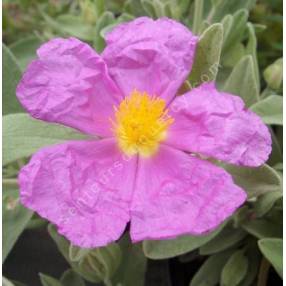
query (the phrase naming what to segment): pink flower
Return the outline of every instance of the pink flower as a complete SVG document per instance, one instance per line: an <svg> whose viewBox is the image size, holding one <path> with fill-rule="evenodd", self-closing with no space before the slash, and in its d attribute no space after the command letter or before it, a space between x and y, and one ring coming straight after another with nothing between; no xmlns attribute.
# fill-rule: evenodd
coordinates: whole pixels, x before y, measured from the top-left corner
<svg viewBox="0 0 286 286"><path fill-rule="evenodd" d="M131 224L130 234L133 241L148 239L165 239L184 234L200 235L215 228L235 211L246 200L246 193L233 183L232 177L221 168L201 158L198 154L231 163L246 166L258 166L267 160L271 149L271 139L267 128L258 116L246 109L240 97L216 90L214 82L205 83L181 96L174 96L186 79L192 67L198 38L182 25L170 19L161 19L154 21L148 18L140 18L129 23L120 25L107 35L107 46L100 56L92 48L76 39L54 39L41 46L38 51L38 58L30 64L17 88L17 96L24 107L35 118L72 127L92 136L88 141L73 141L41 149L20 172L19 179L22 203L58 226L58 231L76 245L83 247L94 247L103 246L119 238L130 220Z"/></svg>

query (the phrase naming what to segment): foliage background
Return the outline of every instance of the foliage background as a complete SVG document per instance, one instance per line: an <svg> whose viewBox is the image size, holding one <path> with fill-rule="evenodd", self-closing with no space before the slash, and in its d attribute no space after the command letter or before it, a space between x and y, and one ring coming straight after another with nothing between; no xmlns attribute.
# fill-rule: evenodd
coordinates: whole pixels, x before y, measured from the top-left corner
<svg viewBox="0 0 286 286"><path fill-rule="evenodd" d="M119 285L123 286L166 285L215 286L282 285L282 158L282 0L108 0L60 0L3 0L3 9L3 132L3 273L8 278L3 278L3 285L81 286L86 285ZM73 36L89 43L100 53L105 47L104 35L116 25L142 15L158 18L164 16L173 18L183 23L200 36L196 59L192 72L183 88L187 89L204 81L215 79L220 89L242 96L248 107L261 116L272 132L273 150L267 164L255 169L223 165L233 176L234 180L248 192L248 201L225 223L212 233L203 237L184 236L170 241L147 241L134 245L130 243L127 233L119 241L104 248L85 250L74 247L56 232L53 226L20 205L16 179L18 171L38 148L73 138L83 138L84 136L71 129L34 120L27 115L16 100L15 88L26 66L36 55L36 50L42 42L57 36Z"/></svg>

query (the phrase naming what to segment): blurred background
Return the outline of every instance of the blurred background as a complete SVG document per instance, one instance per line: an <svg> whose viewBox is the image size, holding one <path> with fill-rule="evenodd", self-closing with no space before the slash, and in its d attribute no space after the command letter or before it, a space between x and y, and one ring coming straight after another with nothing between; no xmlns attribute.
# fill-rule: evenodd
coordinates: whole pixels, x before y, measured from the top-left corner
<svg viewBox="0 0 286 286"><path fill-rule="evenodd" d="M215 286L282 285L282 140L283 129L282 112L282 0L104 0L3 0L3 44L2 48L3 62L3 258L3 285L58 286L105 285L138 286ZM69 138L66 132L61 139L57 128L33 121L27 116L15 98L15 88L29 62L36 57L36 49L44 42L55 37L76 37L90 44L99 53L105 48L104 36L115 26L141 16L148 16L156 19L164 16L176 19L200 36L199 49L195 64L184 89L203 81L202 76L207 74L209 81L215 78L220 89L234 93L242 97L248 107L260 115L271 130L273 142L273 151L267 164L254 170L229 166L223 166L248 193L249 201L219 229L204 238L185 237L166 242L146 242L132 246L126 233L119 242L104 249L85 251L70 246L68 241L58 235L53 226L20 205L16 178L19 170L38 148ZM218 64L218 70L210 75L209 68L214 64Z"/></svg>

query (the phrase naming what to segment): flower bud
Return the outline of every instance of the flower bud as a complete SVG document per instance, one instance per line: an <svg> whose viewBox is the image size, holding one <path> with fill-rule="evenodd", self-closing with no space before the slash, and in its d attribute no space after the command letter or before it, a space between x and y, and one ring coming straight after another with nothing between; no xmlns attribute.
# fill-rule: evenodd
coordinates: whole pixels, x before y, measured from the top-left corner
<svg viewBox="0 0 286 286"><path fill-rule="evenodd" d="M264 71L264 77L269 87L276 90L280 88L282 86L283 74L283 62L282 58L279 59L274 62L274 63L267 67Z"/></svg>
<svg viewBox="0 0 286 286"><path fill-rule="evenodd" d="M121 252L120 247L116 243L112 243L105 247L90 249L84 249L77 247L71 245L69 251L69 257L71 261L77 265L78 270L83 277L88 280L92 282L109 281L110 279L117 269L120 263L121 259Z"/></svg>

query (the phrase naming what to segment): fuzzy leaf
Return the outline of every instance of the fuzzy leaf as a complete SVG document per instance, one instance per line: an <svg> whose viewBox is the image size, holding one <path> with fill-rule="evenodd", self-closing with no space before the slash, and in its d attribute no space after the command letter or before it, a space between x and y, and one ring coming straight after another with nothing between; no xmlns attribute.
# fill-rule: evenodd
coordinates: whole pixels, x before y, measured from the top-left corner
<svg viewBox="0 0 286 286"><path fill-rule="evenodd" d="M16 242L18 238L21 234L30 220L33 214L33 212L23 207L20 203L18 195L18 189L7 189L9 188L3 190L2 201L3 232L2 259L2 264L6 258Z"/></svg>
<svg viewBox="0 0 286 286"><path fill-rule="evenodd" d="M146 268L147 264L147 260L142 250L141 244L138 243L134 244L131 242L129 236L125 235L120 239L119 244L122 251L122 260L120 265L117 271L112 279L113 285L135 286L133 285L140 286L145 286L144 281Z"/></svg>
<svg viewBox="0 0 286 286"><path fill-rule="evenodd" d="M221 281L220 285L223 286L235 286L237 285L243 280L247 273L248 264L248 260L246 256L245 255L243 250L238 250L231 256L225 265L222 271L221 277Z"/></svg>
<svg viewBox="0 0 286 286"><path fill-rule="evenodd" d="M195 60L192 69L189 79L192 86L196 86L202 83L207 81L211 81L215 79L219 66L220 57L223 37L223 32L221 24L214 24L207 29L201 36L197 47Z"/></svg>
<svg viewBox="0 0 286 286"><path fill-rule="evenodd" d="M95 48L97 52L101 52L104 48L105 46L105 42L103 33L101 31L106 27L110 25L113 25L115 21L115 17L114 16L111 12L107 11L105 11L96 22L96 28L95 26L96 31L93 43L93 45Z"/></svg>
<svg viewBox="0 0 286 286"><path fill-rule="evenodd" d="M277 60L272 64L265 69L263 74L266 81L269 87L275 90L279 89L281 87L283 79L283 59L281 58Z"/></svg>
<svg viewBox="0 0 286 286"><path fill-rule="evenodd" d="M259 269L260 264L261 256L255 241L255 245L252 245L253 243L249 245L248 244L248 248L246 252L246 255L248 259L248 267L247 272L244 278L239 284L239 286L249 286L253 285L253 283L257 275L257 273Z"/></svg>
<svg viewBox="0 0 286 286"><path fill-rule="evenodd" d="M262 253L273 266L281 278L283 279L283 240L281 239L270 238L266 238L258 241L258 245Z"/></svg>
<svg viewBox="0 0 286 286"><path fill-rule="evenodd" d="M2 92L3 97L2 99L3 107L2 111L4 115L11 113L24 112L16 97L16 87L21 77L21 70L16 58L5 44L2 44L2 53L3 61L2 68L3 74L2 83L3 81Z"/></svg>
<svg viewBox="0 0 286 286"><path fill-rule="evenodd" d="M223 38L225 42L225 39L227 39L231 32L233 28L233 24L234 18L233 20L233 15L229 14L225 15L221 22L223 26Z"/></svg>
<svg viewBox="0 0 286 286"><path fill-rule="evenodd" d="M85 23L84 22L80 17L69 14L64 14L59 16L56 20L59 26L60 26L62 30L72 36L88 41L93 40L93 28L92 26Z"/></svg>
<svg viewBox="0 0 286 286"><path fill-rule="evenodd" d="M33 59L37 57L36 52L37 48L38 49L42 42L37 36L30 36L19 40L11 45L10 44L10 48L15 57L16 57L20 67L23 72L27 66Z"/></svg>
<svg viewBox="0 0 286 286"><path fill-rule="evenodd" d="M227 249L234 245L240 241L246 236L246 232L240 229L235 229L229 226L227 226L211 240L205 244L200 248L200 254L203 255L208 255L216 253Z"/></svg>
<svg viewBox="0 0 286 286"><path fill-rule="evenodd" d="M54 19L47 14L42 10L40 10L40 12L49 27L50 27L58 33L62 35L67 35L76 37L82 39L82 40L91 41L93 40L93 28L92 26L85 23L84 22L80 17L74 15L68 14L63 14L58 17L59 18Z"/></svg>
<svg viewBox="0 0 286 286"><path fill-rule="evenodd" d="M277 191L275 192L269 192L262 195L258 197L257 201L255 203L254 207L257 217L261 217L263 216L271 210L274 205L277 201L278 200L282 198L282 192L277 192Z"/></svg>
<svg viewBox="0 0 286 286"><path fill-rule="evenodd" d="M204 0L195 0L193 4L194 5L193 22L192 29L193 33L198 34L200 30L202 23L203 14L204 6Z"/></svg>
<svg viewBox="0 0 286 286"><path fill-rule="evenodd" d="M114 13L108 12L110 11L105 11L100 17L96 23L96 28L97 32L99 32L107 26L113 24L115 22L115 18L113 14ZM101 35L102 37L105 35Z"/></svg>
<svg viewBox="0 0 286 286"><path fill-rule="evenodd" d="M2 286L15 286L15 284L10 281L6 278L2 276Z"/></svg>
<svg viewBox="0 0 286 286"><path fill-rule="evenodd" d="M90 249L89 251L85 251L85 255L79 256L79 260L73 262L69 257L69 253L70 243L63 236L59 235L56 229L53 225L49 225L48 230L51 236L56 243L59 250L74 270L77 272L87 280L91 282L109 281L111 277L117 269L120 263L121 259L121 251L119 246L114 243L109 245L105 247Z"/></svg>
<svg viewBox="0 0 286 286"><path fill-rule="evenodd" d="M215 22L220 21L225 15L229 14L233 14L237 11L241 9L245 9L250 10L255 4L256 0L238 0L240 1L234 0L214 0L213 2L215 5L215 9L212 17L212 21Z"/></svg>
<svg viewBox="0 0 286 286"><path fill-rule="evenodd" d="M282 96L276 95L271 95L256 103L250 107L252 111L253 111L261 117L265 124L274 125L283 125L283 100Z"/></svg>
<svg viewBox="0 0 286 286"><path fill-rule="evenodd" d="M164 5L163 1L159 0L152 0L152 2L156 12L156 17L158 18L166 16L165 12Z"/></svg>
<svg viewBox="0 0 286 286"><path fill-rule="evenodd" d="M261 239L263 238L272 237L282 237L282 224L281 226L278 222L276 223L272 223L274 222L267 219L255 219L257 220L253 220L245 222L241 225L245 230L254 236Z"/></svg>
<svg viewBox="0 0 286 286"><path fill-rule="evenodd" d="M41 282L43 286L62 286L62 284L56 279L52 277L45 274L40 273L39 275L40 277Z"/></svg>
<svg viewBox="0 0 286 286"><path fill-rule="evenodd" d="M233 252L233 250L230 250L223 252L210 256L204 263L193 277L191 281L190 286L217 286L220 280L220 275L223 268L229 258Z"/></svg>
<svg viewBox="0 0 286 286"><path fill-rule="evenodd" d="M63 142L67 140L74 140L85 139L88 137L79 133L73 129L56 124L46 123L42 121L34 119L27 114L19 113L17 114L12 114L4 116L2 121L3 127L3 165L14 161L20 158L29 156L40 148L45 146Z"/></svg>
<svg viewBox="0 0 286 286"><path fill-rule="evenodd" d="M61 284L64 286L85 286L85 282L84 281L81 277L81 276L71 269L65 271L62 276L60 280Z"/></svg>
<svg viewBox="0 0 286 286"><path fill-rule="evenodd" d="M222 62L224 67L230 67L230 68L235 66L245 54L245 48L243 44L239 42L238 43L234 45L230 48L224 53L223 54Z"/></svg>
<svg viewBox="0 0 286 286"><path fill-rule="evenodd" d="M262 194L273 191L282 191L282 181L277 171L266 164L262 165L262 166L255 168L235 166L233 165L224 165L225 170L231 174L236 184L243 188L247 193L249 198L261 195Z"/></svg>
<svg viewBox="0 0 286 286"><path fill-rule="evenodd" d="M152 18L155 19L157 15L156 16L156 12L153 2L150 0L141 0L141 4L146 13Z"/></svg>
<svg viewBox="0 0 286 286"><path fill-rule="evenodd" d="M106 11L100 18L96 25L96 28L99 32L99 36L95 38L94 42L94 46L98 52L101 52L105 46L105 38L106 34L113 30L115 27L121 23L127 22L133 20L134 18L133 16L127 13L123 13L118 17L112 21L112 18L110 12Z"/></svg>
<svg viewBox="0 0 286 286"><path fill-rule="evenodd" d="M248 55L242 58L234 68L232 72L226 82L223 88L224 91L231 93L235 95L239 95L244 101L247 107L255 103L259 100L259 94L258 87L256 81L254 65L252 57Z"/></svg>
<svg viewBox="0 0 286 286"><path fill-rule="evenodd" d="M260 79L258 62L257 57L257 41L256 37L255 28L253 24L251 23L247 23L248 34L248 42L246 48L246 53L252 56L254 64L254 66L256 81L258 88L259 92L260 90Z"/></svg>
<svg viewBox="0 0 286 286"><path fill-rule="evenodd" d="M180 255L198 248L208 242L220 232L224 225L223 223L222 225L212 232L207 235L203 236L196 236L186 235L178 237L177 239L156 241L143 241L143 250L145 254L148 258L155 259L162 259L174 257Z"/></svg>
<svg viewBox="0 0 286 286"><path fill-rule="evenodd" d="M56 227L50 224L48 227L48 230L50 235L56 244L59 250L64 257L71 266L73 270L74 270L82 276L87 280L93 282L97 282L101 281L101 280L92 268L88 265L84 265L77 263L79 262L74 262L69 259L69 248L70 244L63 236L59 235L56 229Z"/></svg>
<svg viewBox="0 0 286 286"><path fill-rule="evenodd" d="M282 162L283 161L283 157L282 150L277 138L276 131L275 134L273 130L270 126L269 130L271 134L272 142L272 150L269 158L267 162L270 166L273 166ZM277 126L276 126L273 128L277 129ZM283 128L282 126L281 128Z"/></svg>
<svg viewBox="0 0 286 286"><path fill-rule="evenodd" d="M223 53L227 51L233 45L235 45L235 43L240 42L243 36L245 30L248 17L248 11L244 9L238 11L233 15L233 19L231 23L231 27L229 29L228 27L228 32L225 37L224 39L223 46L222 51L223 49Z"/></svg>

